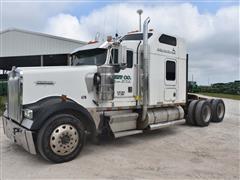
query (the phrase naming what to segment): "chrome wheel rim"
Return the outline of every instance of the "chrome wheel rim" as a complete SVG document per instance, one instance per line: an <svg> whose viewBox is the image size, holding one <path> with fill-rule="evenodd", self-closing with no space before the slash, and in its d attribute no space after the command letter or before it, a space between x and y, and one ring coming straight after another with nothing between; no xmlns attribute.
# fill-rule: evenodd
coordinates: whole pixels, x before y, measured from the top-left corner
<svg viewBox="0 0 240 180"><path fill-rule="evenodd" d="M211 110L209 106L204 106L203 109L203 115L202 113L204 122L209 122L210 120L211 114Z"/></svg>
<svg viewBox="0 0 240 180"><path fill-rule="evenodd" d="M78 132L75 127L70 124L63 124L55 128L50 137L50 146L52 151L56 154L62 156L68 155L69 154L75 150L78 144L79 140L79 136Z"/></svg>
<svg viewBox="0 0 240 180"><path fill-rule="evenodd" d="M219 105L218 103L217 110L217 114L218 118L222 119L221 118L223 117L224 113L224 107L222 103L220 103Z"/></svg>

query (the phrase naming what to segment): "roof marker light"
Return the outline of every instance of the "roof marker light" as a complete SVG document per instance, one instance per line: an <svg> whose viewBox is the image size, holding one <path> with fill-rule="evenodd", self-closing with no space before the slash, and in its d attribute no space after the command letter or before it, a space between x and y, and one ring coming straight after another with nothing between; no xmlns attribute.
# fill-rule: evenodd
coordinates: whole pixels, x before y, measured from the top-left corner
<svg viewBox="0 0 240 180"><path fill-rule="evenodd" d="M136 31L131 31L127 33L129 34L139 32L139 30L134 30Z"/></svg>
<svg viewBox="0 0 240 180"><path fill-rule="evenodd" d="M88 44L93 44L99 42L97 41L93 40L95 41L89 41Z"/></svg>

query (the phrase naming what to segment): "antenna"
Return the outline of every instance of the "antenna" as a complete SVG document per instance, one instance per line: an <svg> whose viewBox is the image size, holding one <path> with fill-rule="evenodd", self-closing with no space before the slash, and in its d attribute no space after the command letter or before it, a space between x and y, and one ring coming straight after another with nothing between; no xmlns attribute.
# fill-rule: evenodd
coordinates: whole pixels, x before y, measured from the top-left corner
<svg viewBox="0 0 240 180"><path fill-rule="evenodd" d="M119 32L118 32L119 18L119 13L120 5L118 5L116 13L117 13L116 16L116 31L115 36L117 37Z"/></svg>
<svg viewBox="0 0 240 180"><path fill-rule="evenodd" d="M139 15L139 30L141 33L141 15L143 12L143 10L142 9L138 9L137 12Z"/></svg>
<svg viewBox="0 0 240 180"><path fill-rule="evenodd" d="M103 22L104 25L103 28L104 26L103 31L102 41L104 41L106 34L105 35L106 23L106 14L104 14L104 17Z"/></svg>

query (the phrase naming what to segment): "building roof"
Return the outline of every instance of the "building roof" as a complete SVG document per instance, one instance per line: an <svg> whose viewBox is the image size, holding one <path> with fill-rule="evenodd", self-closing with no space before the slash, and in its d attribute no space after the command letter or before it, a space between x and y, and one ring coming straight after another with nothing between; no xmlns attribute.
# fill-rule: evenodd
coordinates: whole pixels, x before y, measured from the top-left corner
<svg viewBox="0 0 240 180"><path fill-rule="evenodd" d="M61 37L60 36L56 36L48 34L37 32L26 30L15 28L11 28L9 29L5 29L7 30L0 31L0 35L1 34L13 31L17 31L19 32L31 34L40 36L52 38L61 40L66 41L72 42L81 43L85 44L86 42L73 39Z"/></svg>
<svg viewBox="0 0 240 180"><path fill-rule="evenodd" d="M0 38L1 46L0 57L26 56L37 55L61 54L69 54L75 49L81 47L81 46L86 44L86 42L81 41L77 40L60 37L42 33L25 30L17 29L14 28L12 29L5 30L0 32Z"/></svg>

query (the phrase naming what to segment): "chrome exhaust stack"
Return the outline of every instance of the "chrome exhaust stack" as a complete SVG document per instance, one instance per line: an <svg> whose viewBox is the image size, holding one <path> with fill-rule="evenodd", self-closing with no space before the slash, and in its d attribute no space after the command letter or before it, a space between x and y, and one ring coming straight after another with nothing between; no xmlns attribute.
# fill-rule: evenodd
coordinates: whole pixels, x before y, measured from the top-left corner
<svg viewBox="0 0 240 180"><path fill-rule="evenodd" d="M146 118L147 113L148 99L148 78L149 74L148 69L149 59L148 48L148 25L150 21L150 20L149 16L144 22L143 27L143 87L143 107L142 116L142 120L143 122Z"/></svg>

